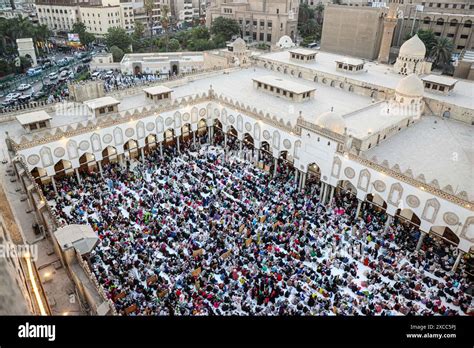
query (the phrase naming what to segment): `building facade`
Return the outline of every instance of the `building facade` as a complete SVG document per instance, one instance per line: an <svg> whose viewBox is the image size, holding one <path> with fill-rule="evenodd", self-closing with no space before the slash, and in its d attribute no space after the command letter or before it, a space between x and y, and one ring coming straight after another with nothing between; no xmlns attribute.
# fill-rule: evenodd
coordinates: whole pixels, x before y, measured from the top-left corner
<svg viewBox="0 0 474 348"><path fill-rule="evenodd" d="M37 0L36 6L37 10L39 23L47 25L49 29L56 33L61 32L71 32L73 24L79 21L85 24L87 31L99 37L104 36L109 28L114 27L119 27L124 29L129 33L133 33L135 21L142 22L147 29L150 25L157 26L161 13L160 9L163 3L169 0L158 0L151 16L146 13L143 0L96 0L81 2L74 0Z"/></svg>
<svg viewBox="0 0 474 348"><path fill-rule="evenodd" d="M372 60L378 57L382 39L383 31L384 18L386 10L382 8L360 7L356 7L336 5L329 5L325 8L321 44L321 49L334 53L352 55L361 58Z"/></svg>
<svg viewBox="0 0 474 348"><path fill-rule="evenodd" d="M436 37L441 37L450 39L453 43L455 53L460 53L465 49L474 49L473 29L474 13L474 2L467 0L438 0L426 1L416 0L410 3L401 4L399 9L400 15L398 33L394 45L399 47L410 34L419 30L429 30L433 31ZM415 8L418 4L418 9Z"/></svg>
<svg viewBox="0 0 474 348"><path fill-rule="evenodd" d="M290 36L294 42L297 34L297 29L299 2L296 0L276 0L272 1L258 0L233 1L213 0L210 4L206 11L206 24L209 28L213 21L218 17L222 17L231 18L238 21L243 38L248 42L265 42L272 45L276 44L281 37L285 35Z"/></svg>

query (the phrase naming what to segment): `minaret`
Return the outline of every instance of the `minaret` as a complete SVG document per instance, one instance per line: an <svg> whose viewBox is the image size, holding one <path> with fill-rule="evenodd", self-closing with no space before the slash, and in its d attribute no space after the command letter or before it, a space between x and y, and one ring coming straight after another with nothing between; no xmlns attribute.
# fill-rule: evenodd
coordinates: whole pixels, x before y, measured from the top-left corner
<svg viewBox="0 0 474 348"><path fill-rule="evenodd" d="M397 16L398 4L392 0L389 4L389 9L387 14L384 18L383 27L383 34L380 48L378 58L379 63L389 63L389 57L392 39L394 34L394 30L397 23Z"/></svg>

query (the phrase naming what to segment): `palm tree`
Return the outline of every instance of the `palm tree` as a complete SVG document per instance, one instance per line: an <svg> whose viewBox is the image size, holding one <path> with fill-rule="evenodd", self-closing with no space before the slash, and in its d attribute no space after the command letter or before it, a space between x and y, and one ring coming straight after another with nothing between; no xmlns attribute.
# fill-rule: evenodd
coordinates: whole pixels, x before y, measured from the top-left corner
<svg viewBox="0 0 474 348"><path fill-rule="evenodd" d="M441 37L436 39L436 42L432 48L430 52L430 56L433 60L435 66L442 67L445 69L450 65L451 60L454 47L453 43L450 39Z"/></svg>
<svg viewBox="0 0 474 348"><path fill-rule="evenodd" d="M170 11L168 6L167 5L163 5L161 9L161 17L160 21L163 28L165 32L166 33L169 26L169 13Z"/></svg>
<svg viewBox="0 0 474 348"><path fill-rule="evenodd" d="M166 52L168 51L168 47L169 39L168 35L169 19L169 8L167 5L163 5L161 9L161 17L160 19L161 25L165 34Z"/></svg>
<svg viewBox="0 0 474 348"><path fill-rule="evenodd" d="M150 37L154 36L153 35L153 11L155 7L155 3L153 2L156 0L145 0L144 3L144 7L146 12L148 16L148 23L150 31Z"/></svg>
<svg viewBox="0 0 474 348"><path fill-rule="evenodd" d="M322 25L323 19L323 15L325 7L324 6L322 3L318 3L315 8L315 18L319 25Z"/></svg>

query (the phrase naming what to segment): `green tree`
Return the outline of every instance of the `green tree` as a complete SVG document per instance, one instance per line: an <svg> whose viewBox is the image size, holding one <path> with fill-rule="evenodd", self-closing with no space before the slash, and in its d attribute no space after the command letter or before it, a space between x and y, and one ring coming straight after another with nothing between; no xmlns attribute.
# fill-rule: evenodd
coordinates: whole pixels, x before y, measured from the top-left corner
<svg viewBox="0 0 474 348"><path fill-rule="evenodd" d="M153 35L153 11L155 7L155 0L144 0L144 6L146 13L148 17L148 25L150 32L150 37L154 36Z"/></svg>
<svg viewBox="0 0 474 348"><path fill-rule="evenodd" d="M116 46L113 46L109 48L109 50L112 54L114 62L120 62L122 59L124 55L124 51L120 48Z"/></svg>
<svg viewBox="0 0 474 348"><path fill-rule="evenodd" d="M308 4L304 4L300 5L298 13L298 27L307 22L308 20L316 18L315 17L315 13L314 9L310 8Z"/></svg>
<svg viewBox="0 0 474 348"><path fill-rule="evenodd" d="M200 39L209 40L210 38L210 34L208 28L204 26L199 26L194 28L193 28L189 31L191 32L190 35L192 40L196 40Z"/></svg>
<svg viewBox="0 0 474 348"><path fill-rule="evenodd" d="M436 39L436 42L430 51L430 56L433 60L433 62L436 67L443 68L443 70L448 70L451 64L451 60L454 48L453 41L447 38L441 37Z"/></svg>
<svg viewBox="0 0 474 348"><path fill-rule="evenodd" d="M300 28L300 32L301 36L306 37L311 35L316 36L316 34L320 32L320 26L315 19L311 19L302 24Z"/></svg>
<svg viewBox="0 0 474 348"><path fill-rule="evenodd" d="M133 35L132 33L134 39L139 40L143 38L144 36L144 26L141 22L137 21L136 21L134 25L134 30Z"/></svg>
<svg viewBox="0 0 474 348"><path fill-rule="evenodd" d="M82 45L87 46L94 42L95 41L95 37L93 34L86 31L87 29L84 23L83 23L79 21L75 23L74 22L72 29L72 33L76 33L79 34L79 37Z"/></svg>
<svg viewBox="0 0 474 348"><path fill-rule="evenodd" d="M171 52L175 52L179 50L180 50L181 47L179 42L178 40L173 38L174 39L169 40L168 47L169 51Z"/></svg>
<svg viewBox="0 0 474 348"><path fill-rule="evenodd" d="M211 25L211 33L216 36L221 35L226 41L231 40L232 36L236 35L240 33L240 27L237 21L233 19L229 18L222 17L218 17L214 19Z"/></svg>
<svg viewBox="0 0 474 348"><path fill-rule="evenodd" d="M131 43L131 38L123 28L116 27L112 27L110 28L109 28L107 33L105 36L105 40L106 44L109 49L114 46L116 46L121 49L125 52L128 51L129 47Z"/></svg>
<svg viewBox="0 0 474 348"><path fill-rule="evenodd" d="M169 15L170 11L169 6L167 5L163 5L161 8L160 15L161 13L160 20L161 26L162 26L165 33L166 33L169 27L170 21Z"/></svg>

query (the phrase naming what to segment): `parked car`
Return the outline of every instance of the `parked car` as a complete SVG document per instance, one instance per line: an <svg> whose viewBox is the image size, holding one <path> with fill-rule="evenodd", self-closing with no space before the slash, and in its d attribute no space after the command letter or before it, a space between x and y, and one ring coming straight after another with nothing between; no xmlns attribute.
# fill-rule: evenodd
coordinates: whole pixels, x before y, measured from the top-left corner
<svg viewBox="0 0 474 348"><path fill-rule="evenodd" d="M32 86L29 84L20 84L17 89L19 91L24 91L30 89Z"/></svg>
<svg viewBox="0 0 474 348"><path fill-rule="evenodd" d="M100 78L101 74L101 72L97 71L96 71L92 73L91 76L93 80Z"/></svg>
<svg viewBox="0 0 474 348"><path fill-rule="evenodd" d="M105 78L109 78L113 76L113 72L114 71L110 70L106 72L103 77Z"/></svg>
<svg viewBox="0 0 474 348"><path fill-rule="evenodd" d="M38 92L34 92L31 97L32 97L33 100L38 100L46 96L46 93L43 91L36 91Z"/></svg>
<svg viewBox="0 0 474 348"><path fill-rule="evenodd" d="M61 59L56 62L59 67L60 65L60 67L68 65L69 63L68 59L64 58L62 59Z"/></svg>
<svg viewBox="0 0 474 348"><path fill-rule="evenodd" d="M5 98L5 100L14 100L18 99L19 95L20 96L22 95L19 93L9 93Z"/></svg>
<svg viewBox="0 0 474 348"><path fill-rule="evenodd" d="M48 76L48 77L50 80L54 80L58 78L58 76L57 72L52 72L54 73L50 73Z"/></svg>
<svg viewBox="0 0 474 348"><path fill-rule="evenodd" d="M31 94L24 94L26 95L22 95L18 98L18 102L21 104L24 104L29 102L31 98Z"/></svg>
<svg viewBox="0 0 474 348"><path fill-rule="evenodd" d="M40 67L33 67L35 68L31 68L27 70L27 76L35 76L41 73L42 72L42 68Z"/></svg>
<svg viewBox="0 0 474 348"><path fill-rule="evenodd" d="M68 66L64 66L60 68L59 67L59 72L62 72L66 70L69 70L69 67Z"/></svg>
<svg viewBox="0 0 474 348"><path fill-rule="evenodd" d="M81 59L82 63L88 63L92 61L92 57L90 56L86 56L88 57L85 57Z"/></svg>
<svg viewBox="0 0 474 348"><path fill-rule="evenodd" d="M1 103L2 107L6 108L12 106L16 103L16 100L12 99L8 100L6 99Z"/></svg>
<svg viewBox="0 0 474 348"><path fill-rule="evenodd" d="M70 71L67 69L61 71L59 76L62 78L63 77L65 77L69 75Z"/></svg>

